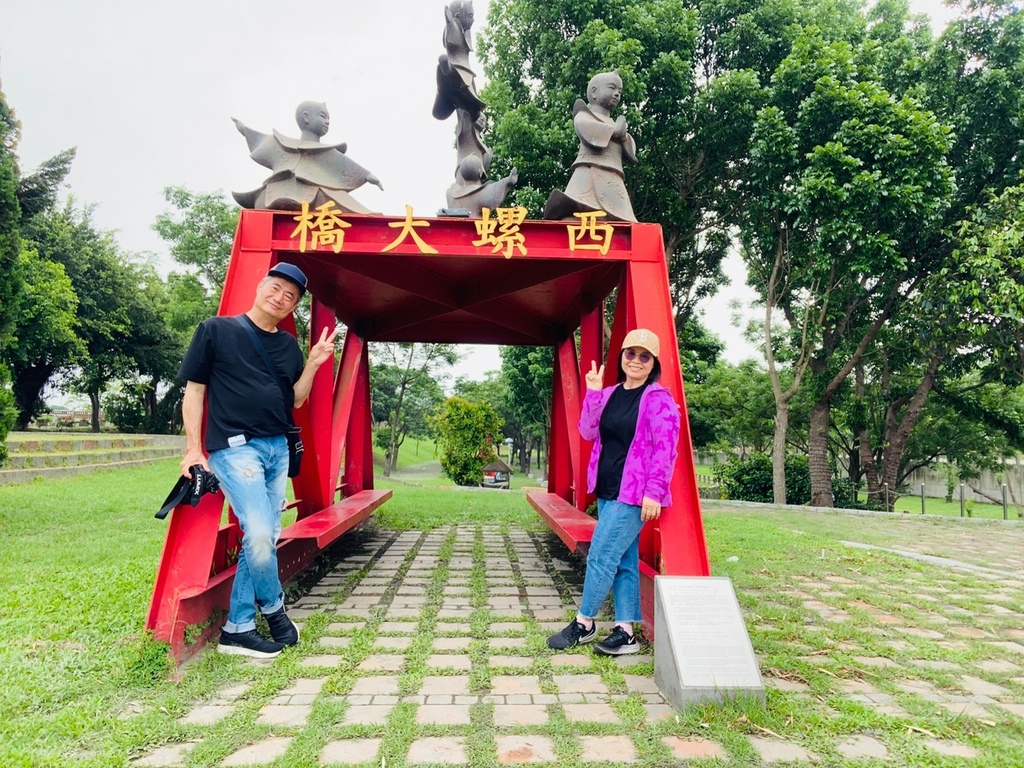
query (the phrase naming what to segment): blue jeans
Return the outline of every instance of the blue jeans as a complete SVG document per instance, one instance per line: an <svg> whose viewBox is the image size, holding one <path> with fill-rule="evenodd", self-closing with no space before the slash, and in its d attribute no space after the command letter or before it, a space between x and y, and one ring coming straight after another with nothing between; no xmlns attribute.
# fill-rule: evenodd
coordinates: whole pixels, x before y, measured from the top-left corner
<svg viewBox="0 0 1024 768"><path fill-rule="evenodd" d="M587 557L587 566L579 614L589 618L596 617L605 598L612 592L616 623L641 621L639 573L639 536L644 523L641 519L641 507L598 498L598 519Z"/></svg>
<svg viewBox="0 0 1024 768"><path fill-rule="evenodd" d="M238 519L243 535L231 594L229 611L224 630L231 633L254 630L257 606L265 615L283 608L284 597L279 577L276 545L281 531L281 517L285 500L288 464L288 450L285 435L268 438L253 438L242 446L214 451L210 454L208 463L220 482L220 486Z"/></svg>

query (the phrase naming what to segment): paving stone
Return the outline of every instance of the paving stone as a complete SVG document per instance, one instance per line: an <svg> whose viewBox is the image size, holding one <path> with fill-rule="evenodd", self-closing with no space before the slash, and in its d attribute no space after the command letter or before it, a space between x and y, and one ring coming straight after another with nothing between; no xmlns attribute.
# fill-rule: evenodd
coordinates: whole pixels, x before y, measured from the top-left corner
<svg viewBox="0 0 1024 768"><path fill-rule="evenodd" d="M628 692L651 693L656 694L660 692L653 678L649 676L629 675L623 675Z"/></svg>
<svg viewBox="0 0 1024 768"><path fill-rule="evenodd" d="M794 680L790 680L782 678L764 677L764 684L782 691L793 692L806 692L810 688L805 684Z"/></svg>
<svg viewBox="0 0 1024 768"><path fill-rule="evenodd" d="M404 655L382 654L374 654L365 658L356 668L361 671L391 671L396 672L400 670L405 661Z"/></svg>
<svg viewBox="0 0 1024 768"><path fill-rule="evenodd" d="M380 747L381 739L375 738L367 739L346 739L329 742L324 748L320 757L320 764L338 763L343 764L358 764L376 760Z"/></svg>
<svg viewBox="0 0 1024 768"><path fill-rule="evenodd" d="M416 714L416 721L420 724L451 725L470 725L470 707L466 705L446 704L426 704L418 708Z"/></svg>
<svg viewBox="0 0 1024 768"><path fill-rule="evenodd" d="M666 719L674 719L676 715L675 710L670 706L666 704L644 704L643 707L646 713L646 718L648 722L655 722Z"/></svg>
<svg viewBox="0 0 1024 768"><path fill-rule="evenodd" d="M877 668L888 667L896 667L901 666L886 657L860 656L854 656L853 660L865 666Z"/></svg>
<svg viewBox="0 0 1024 768"><path fill-rule="evenodd" d="M494 704L494 724L498 727L530 726L547 724L549 717L545 706L538 704L524 704L520 705L502 704Z"/></svg>
<svg viewBox="0 0 1024 768"><path fill-rule="evenodd" d="M977 666L982 670L988 672L1012 674L1020 670L1019 666L1008 661L1002 660L985 660L977 663Z"/></svg>
<svg viewBox="0 0 1024 768"><path fill-rule="evenodd" d="M337 655L314 655L301 660L299 666L304 668L315 667L336 667L341 665L344 661L344 657Z"/></svg>
<svg viewBox="0 0 1024 768"><path fill-rule="evenodd" d="M818 759L813 755L809 753L796 743L777 739L768 739L755 736L747 736L748 741L764 761L770 763L784 761L809 761Z"/></svg>
<svg viewBox="0 0 1024 768"><path fill-rule="evenodd" d="M468 637L435 637L433 641L433 647L436 651L459 650L468 650L472 639Z"/></svg>
<svg viewBox="0 0 1024 768"><path fill-rule="evenodd" d="M346 709L345 714L342 720L342 724L347 725L381 725L385 724L388 716L395 705L377 705L367 704L358 706L351 705Z"/></svg>
<svg viewBox="0 0 1024 768"><path fill-rule="evenodd" d="M611 762L616 764L637 762L636 748L629 736L619 735L610 736L584 736L580 738L581 748L581 760L588 762Z"/></svg>
<svg viewBox="0 0 1024 768"><path fill-rule="evenodd" d="M514 676L498 675L491 678L491 694L504 696L522 694L530 695L542 693L538 676Z"/></svg>
<svg viewBox="0 0 1024 768"><path fill-rule="evenodd" d="M319 678L315 679L299 679L294 682L292 686L280 692L280 695L289 696L308 694L314 695L319 694L326 682L326 678Z"/></svg>
<svg viewBox="0 0 1024 768"><path fill-rule="evenodd" d="M567 720L574 722L620 723L620 719L612 707L606 703L576 703L574 704L563 704L563 710Z"/></svg>
<svg viewBox="0 0 1024 768"><path fill-rule="evenodd" d="M332 622L327 626L328 631L335 632L354 632L365 626L365 622Z"/></svg>
<svg viewBox="0 0 1024 768"><path fill-rule="evenodd" d="M131 762L130 766L141 768L176 768L183 763L188 753L195 747L197 742L187 742L187 743L167 745L158 748L147 755Z"/></svg>
<svg viewBox="0 0 1024 768"><path fill-rule="evenodd" d="M1018 703L997 702L997 705L1003 709L1019 718L1024 718L1024 704Z"/></svg>
<svg viewBox="0 0 1024 768"><path fill-rule="evenodd" d="M911 664L929 669L947 671L959 670L960 669L959 665L949 662L938 660L911 660Z"/></svg>
<svg viewBox="0 0 1024 768"><path fill-rule="evenodd" d="M548 737L537 735L509 735L496 738L498 763L502 765L554 761L556 757L553 744Z"/></svg>
<svg viewBox="0 0 1024 768"><path fill-rule="evenodd" d="M371 676L369 677L360 677L354 683L349 693L357 695L361 694L374 696L385 695L396 695L399 689L397 676Z"/></svg>
<svg viewBox="0 0 1024 768"><path fill-rule="evenodd" d="M926 639L940 640L944 638L943 634L939 632L925 628L900 626L894 628L906 634Z"/></svg>
<svg viewBox="0 0 1024 768"><path fill-rule="evenodd" d="M947 632L953 635L976 639L981 639L989 636L989 633L983 631L975 627L955 626L945 628Z"/></svg>
<svg viewBox="0 0 1024 768"><path fill-rule="evenodd" d="M300 727L305 725L312 708L308 705L282 705L268 704L261 709L257 721L262 724L273 725L279 725L291 727Z"/></svg>
<svg viewBox="0 0 1024 768"><path fill-rule="evenodd" d="M574 675L554 675L553 680L557 687L560 694L573 693L594 693L607 694L608 690L600 675L592 674L576 674Z"/></svg>
<svg viewBox="0 0 1024 768"><path fill-rule="evenodd" d="M979 696L983 696L1002 697L1010 695L1010 691L1003 687L990 682L983 679L971 676L965 676L960 679L962 687L971 694Z"/></svg>
<svg viewBox="0 0 1024 768"><path fill-rule="evenodd" d="M514 637L497 637L488 639L488 645L492 650L512 648L519 648L524 647L528 644L526 638Z"/></svg>
<svg viewBox="0 0 1024 768"><path fill-rule="evenodd" d="M673 756L681 760L686 760L706 758L711 759L726 759L726 751L715 742L701 739L685 739L678 736L667 736L662 738L662 742L669 748Z"/></svg>
<svg viewBox="0 0 1024 768"><path fill-rule="evenodd" d="M585 667L589 666L594 662L591 656L580 654L569 654L563 655L562 654L551 656L550 661L553 667L563 666L570 667Z"/></svg>
<svg viewBox="0 0 1024 768"><path fill-rule="evenodd" d="M927 747L945 756L969 758L974 758L978 756L978 751L969 746L954 742L935 739L926 739L924 742Z"/></svg>
<svg viewBox="0 0 1024 768"><path fill-rule="evenodd" d="M235 701L247 692L252 685L245 683L224 688L217 692L214 699L211 703L218 704L222 704L231 703Z"/></svg>
<svg viewBox="0 0 1024 768"><path fill-rule="evenodd" d="M836 748L844 757L855 760L860 759L878 759L885 760L889 759L889 752L883 743L872 737L861 735L854 735L837 743Z"/></svg>
<svg viewBox="0 0 1024 768"><path fill-rule="evenodd" d="M531 658L517 656L493 655L489 659L489 665L492 667L510 667L523 668L532 666L533 662Z"/></svg>
<svg viewBox="0 0 1024 768"><path fill-rule="evenodd" d="M227 705L215 705L207 704L195 708L178 720L182 724L205 725L211 725L218 722L232 713L235 706Z"/></svg>
<svg viewBox="0 0 1024 768"><path fill-rule="evenodd" d="M221 765L228 766L264 765L274 762L279 757L285 753L292 739L288 737L276 737L242 748L226 758Z"/></svg>
<svg viewBox="0 0 1024 768"><path fill-rule="evenodd" d="M986 719L991 718L991 713L980 704L972 701L939 701L939 706L945 709L955 716L962 717L970 717L982 719Z"/></svg>
<svg viewBox="0 0 1024 768"><path fill-rule="evenodd" d="M385 633L393 633L412 634L417 630L418 626L417 622L385 621L378 624L378 632Z"/></svg>
<svg viewBox="0 0 1024 768"><path fill-rule="evenodd" d="M837 682L838 686L843 693L850 694L858 693L867 694L877 693L877 689L871 684L861 680L842 679Z"/></svg>
<svg viewBox="0 0 1024 768"><path fill-rule="evenodd" d="M426 696L437 695L467 695L469 692L469 677L464 675L459 675L455 676L425 676L421 687L419 693Z"/></svg>
<svg viewBox="0 0 1024 768"><path fill-rule="evenodd" d="M352 637L322 636L319 641L321 646L329 648L335 648L348 647L352 641Z"/></svg>
<svg viewBox="0 0 1024 768"><path fill-rule="evenodd" d="M458 737L428 737L413 741L406 757L407 762L413 764L431 763L450 764L466 764L468 761L465 748L465 739Z"/></svg>
<svg viewBox="0 0 1024 768"><path fill-rule="evenodd" d="M405 650L411 645L413 637L409 636L402 637L378 637L375 641L374 646L374 650L378 649L397 650Z"/></svg>
<svg viewBox="0 0 1024 768"><path fill-rule="evenodd" d="M470 670L472 662L468 656L447 654L434 654L427 657L426 664L430 667L436 669L451 668L459 670Z"/></svg>

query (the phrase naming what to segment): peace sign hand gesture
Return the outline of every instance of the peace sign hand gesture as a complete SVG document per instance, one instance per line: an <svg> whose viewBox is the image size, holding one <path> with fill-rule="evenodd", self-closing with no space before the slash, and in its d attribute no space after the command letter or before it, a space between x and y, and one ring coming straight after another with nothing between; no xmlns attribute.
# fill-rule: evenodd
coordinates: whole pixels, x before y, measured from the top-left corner
<svg viewBox="0 0 1024 768"><path fill-rule="evenodd" d="M603 364L598 369L596 362L592 360L591 370L585 374L585 382L588 390L601 390L603 382L605 367Z"/></svg>

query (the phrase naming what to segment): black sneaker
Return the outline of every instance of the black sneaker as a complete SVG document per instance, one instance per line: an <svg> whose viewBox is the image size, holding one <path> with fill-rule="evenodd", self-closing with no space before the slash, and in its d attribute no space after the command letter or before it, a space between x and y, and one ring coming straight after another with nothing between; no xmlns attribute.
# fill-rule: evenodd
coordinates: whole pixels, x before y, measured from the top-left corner
<svg viewBox="0 0 1024 768"><path fill-rule="evenodd" d="M264 617L267 622L273 640L286 646L293 646L297 644L299 640L299 630L286 614L284 607L271 614L264 614Z"/></svg>
<svg viewBox="0 0 1024 768"><path fill-rule="evenodd" d="M589 629L574 619L567 627L557 634L548 637L547 642L548 647L557 650L562 650L582 644L592 642L596 636L596 622L593 622Z"/></svg>
<svg viewBox="0 0 1024 768"><path fill-rule="evenodd" d="M280 654L285 646L281 643L265 639L254 629L245 632L233 633L222 630L217 649L219 653L244 656L261 659L273 658Z"/></svg>
<svg viewBox="0 0 1024 768"><path fill-rule="evenodd" d="M595 645L595 650L599 653L606 655L620 655L636 653L640 650L640 646L639 642L634 635L629 635L622 627L616 626L613 629L609 637Z"/></svg>

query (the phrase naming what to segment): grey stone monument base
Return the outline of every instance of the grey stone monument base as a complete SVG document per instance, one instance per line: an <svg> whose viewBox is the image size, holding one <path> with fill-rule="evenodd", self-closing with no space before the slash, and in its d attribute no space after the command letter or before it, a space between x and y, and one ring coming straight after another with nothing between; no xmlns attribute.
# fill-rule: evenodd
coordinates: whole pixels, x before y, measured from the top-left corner
<svg viewBox="0 0 1024 768"><path fill-rule="evenodd" d="M766 694L758 665L731 581L724 577L700 577L656 576L655 581L655 683L666 700L679 711L690 706L724 702L729 699L750 698L765 706Z"/></svg>

